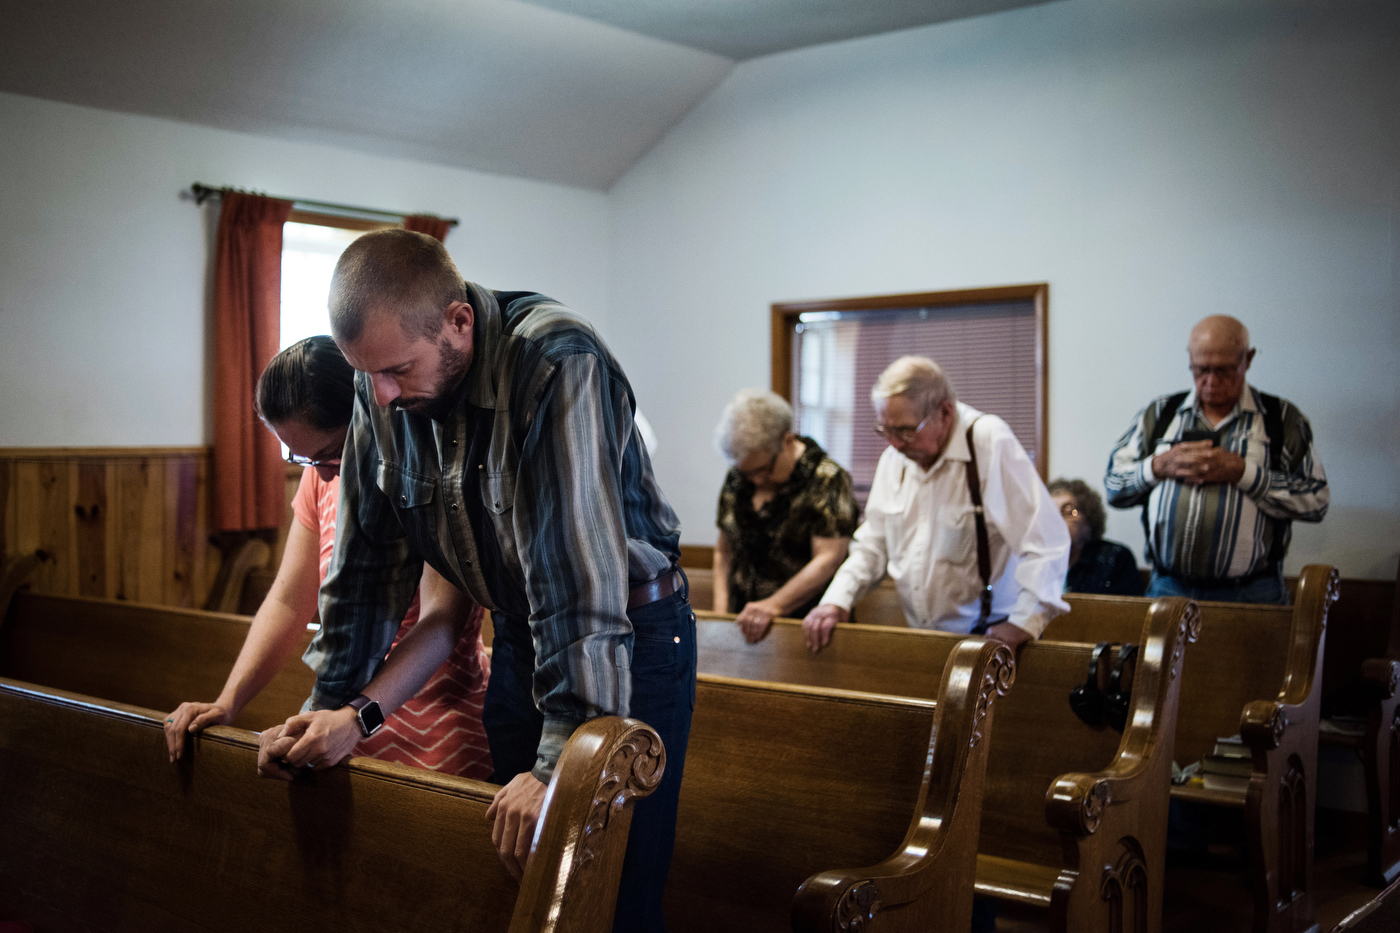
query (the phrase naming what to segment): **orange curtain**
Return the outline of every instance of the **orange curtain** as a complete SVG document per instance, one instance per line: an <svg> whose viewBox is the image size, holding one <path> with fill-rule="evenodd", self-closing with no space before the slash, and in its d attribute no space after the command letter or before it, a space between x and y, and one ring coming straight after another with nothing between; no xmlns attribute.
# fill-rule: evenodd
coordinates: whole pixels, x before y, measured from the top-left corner
<svg viewBox="0 0 1400 933"><path fill-rule="evenodd" d="M450 229L448 221L432 215L413 215L405 217L403 223L405 229L430 235L444 243Z"/></svg>
<svg viewBox="0 0 1400 933"><path fill-rule="evenodd" d="M283 227L293 204L289 201L224 191L217 235L214 278L215 346L216 359L214 477L216 498L215 523L219 531L239 531L279 526L286 508L284 471L277 439L262 426L254 411L254 390L257 378L278 349L280 330L281 259Z"/></svg>

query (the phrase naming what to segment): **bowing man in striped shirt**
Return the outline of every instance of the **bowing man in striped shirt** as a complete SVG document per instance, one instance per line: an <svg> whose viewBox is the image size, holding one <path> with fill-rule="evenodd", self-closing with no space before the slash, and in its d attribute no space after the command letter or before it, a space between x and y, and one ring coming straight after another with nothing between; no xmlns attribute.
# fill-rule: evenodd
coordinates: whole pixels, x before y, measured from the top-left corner
<svg viewBox="0 0 1400 933"><path fill-rule="evenodd" d="M321 629L304 656L317 675L311 706L331 711L352 703L379 668L425 563L493 613L495 637L483 718L500 789L488 813L501 859L516 878L521 877L549 780L567 739L583 721L602 715L632 716L656 728L666 747L662 783L634 810L615 916L615 930L665 930L660 898L668 872L695 686L695 624L679 559L679 521L655 481L648 453L634 421L635 401L626 375L588 321L551 299L529 292L497 292L463 280L443 245L434 238L400 229L367 233L349 246L336 265L329 300L333 337L358 374L352 422L343 453L336 545L320 598Z"/></svg>
<svg viewBox="0 0 1400 933"><path fill-rule="evenodd" d="M1231 317L1211 315L1192 328L1187 348L1195 389L1157 398L1138 414L1113 451L1105 479L1110 505L1122 508L1142 506L1148 559L1154 567L1147 596L1180 595L1198 599L1283 604L1289 601L1281 573L1294 521L1320 522L1330 504L1327 481L1308 419L1290 402L1262 392L1247 383L1246 374L1256 353L1244 324Z"/></svg>

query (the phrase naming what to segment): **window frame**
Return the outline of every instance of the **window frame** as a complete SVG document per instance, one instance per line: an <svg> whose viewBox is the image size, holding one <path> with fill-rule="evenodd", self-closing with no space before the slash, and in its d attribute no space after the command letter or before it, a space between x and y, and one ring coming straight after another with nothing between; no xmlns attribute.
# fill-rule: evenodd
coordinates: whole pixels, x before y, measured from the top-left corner
<svg viewBox="0 0 1400 933"><path fill-rule="evenodd" d="M1035 381L1038 387L1035 403L1035 466L1043 481L1048 482L1049 449L1048 444L1048 282L1016 285L838 299L825 299L791 302L775 302L770 305L771 390L791 402L793 367L793 339L800 314L811 312L850 311L868 311L1001 303L1009 301L1033 301L1035 317Z"/></svg>

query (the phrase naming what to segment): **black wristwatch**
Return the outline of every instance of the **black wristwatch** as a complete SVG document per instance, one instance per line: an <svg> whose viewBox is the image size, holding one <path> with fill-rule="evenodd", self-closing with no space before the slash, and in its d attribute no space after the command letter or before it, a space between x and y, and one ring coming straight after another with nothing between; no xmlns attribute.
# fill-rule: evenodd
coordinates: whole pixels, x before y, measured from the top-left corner
<svg viewBox="0 0 1400 933"><path fill-rule="evenodd" d="M361 693L348 702L347 706L355 710L361 731L365 738L372 736L384 725L385 718L378 703Z"/></svg>

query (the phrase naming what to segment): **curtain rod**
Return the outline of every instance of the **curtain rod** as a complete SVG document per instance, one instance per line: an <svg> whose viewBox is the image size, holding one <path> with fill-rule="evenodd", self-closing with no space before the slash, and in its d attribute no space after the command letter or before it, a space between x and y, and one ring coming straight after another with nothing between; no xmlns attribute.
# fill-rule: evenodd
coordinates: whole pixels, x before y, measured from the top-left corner
<svg viewBox="0 0 1400 933"><path fill-rule="evenodd" d="M400 221L411 214L403 212L396 212L303 199L283 198L293 202L293 209L326 211L350 217L390 219ZM197 205L201 205L208 199L221 196L224 191L237 191L231 187L218 188L196 182L190 188ZM450 227L459 226L460 221L455 218L443 218Z"/></svg>

